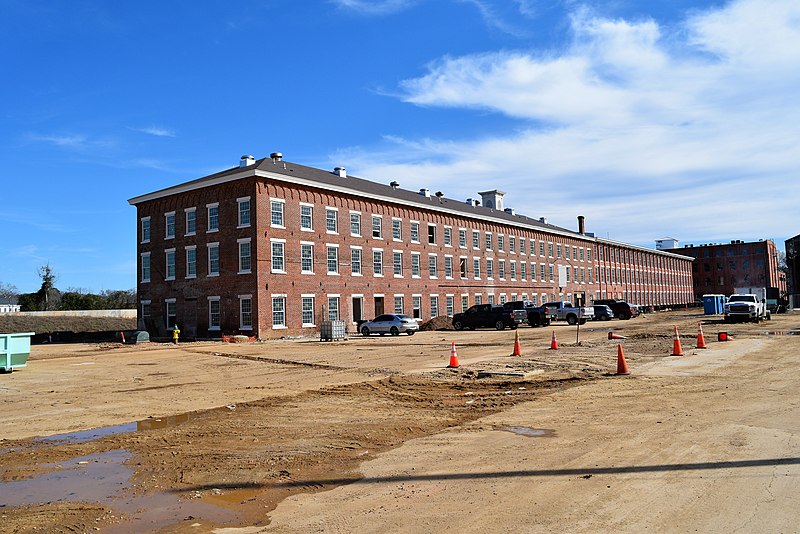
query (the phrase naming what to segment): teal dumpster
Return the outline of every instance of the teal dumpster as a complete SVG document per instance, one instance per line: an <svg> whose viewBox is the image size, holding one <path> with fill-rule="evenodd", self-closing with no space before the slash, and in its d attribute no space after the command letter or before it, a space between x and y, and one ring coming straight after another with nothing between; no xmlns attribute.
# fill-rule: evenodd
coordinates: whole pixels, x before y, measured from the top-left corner
<svg viewBox="0 0 800 534"><path fill-rule="evenodd" d="M30 353L30 340L34 333L31 332L27 333L0 333L0 371L5 372L10 372L14 369L25 367Z"/></svg>

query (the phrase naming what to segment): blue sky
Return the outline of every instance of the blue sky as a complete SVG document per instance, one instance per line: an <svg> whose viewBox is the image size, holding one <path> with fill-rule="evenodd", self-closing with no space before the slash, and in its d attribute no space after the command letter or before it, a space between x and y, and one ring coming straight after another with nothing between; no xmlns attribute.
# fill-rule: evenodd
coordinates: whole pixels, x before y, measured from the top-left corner
<svg viewBox="0 0 800 534"><path fill-rule="evenodd" d="M26 292L38 289L37 267L49 261L58 276L57 287L93 290L135 288L136 215L129 198L236 165L242 153L262 157L277 149L290 161L323 168L346 167L349 173L382 182L398 180L403 188L441 190L451 198L466 198L491 187L506 191L506 207L574 229L577 215L586 215L587 232L648 247L667 235L690 244L773 238L777 244L800 232L797 216L800 151L800 2L793 0L684 1L384 0L297 0L135 2L0 0L0 172L2 176L0 215L0 281Z"/></svg>

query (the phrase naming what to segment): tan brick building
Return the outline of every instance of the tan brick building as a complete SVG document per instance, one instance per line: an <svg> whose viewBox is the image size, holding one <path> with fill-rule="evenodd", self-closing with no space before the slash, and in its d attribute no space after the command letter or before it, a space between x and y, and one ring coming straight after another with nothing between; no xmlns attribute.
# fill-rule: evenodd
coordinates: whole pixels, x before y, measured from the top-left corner
<svg viewBox="0 0 800 534"><path fill-rule="evenodd" d="M520 298L537 303L560 299L590 302L599 297L617 297L648 305L674 305L692 302L690 257L595 238L583 230L583 217L576 232L504 209L504 192L494 190L480 193L481 200L457 201L427 190L414 192L400 188L396 181L385 185L347 175L341 167L331 172L284 161L278 153L258 161L243 156L240 166L129 200L138 212L138 288L140 317L153 335L164 336L175 322L186 337L216 337L222 334L242 333L263 338L315 332L322 320L339 319L351 325L382 313L400 312L422 319L458 312L475 303L499 303Z"/></svg>

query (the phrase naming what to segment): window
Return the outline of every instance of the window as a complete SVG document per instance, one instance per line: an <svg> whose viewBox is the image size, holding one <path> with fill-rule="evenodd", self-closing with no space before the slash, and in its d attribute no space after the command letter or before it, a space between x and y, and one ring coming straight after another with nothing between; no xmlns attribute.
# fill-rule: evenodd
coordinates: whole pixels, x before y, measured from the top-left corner
<svg viewBox="0 0 800 534"><path fill-rule="evenodd" d="M327 300L328 300L328 321L339 321L339 296L329 296Z"/></svg>
<svg viewBox="0 0 800 534"><path fill-rule="evenodd" d="M219 210L218 203L207 204L208 228L208 232L214 232L218 231L219 225Z"/></svg>
<svg viewBox="0 0 800 534"><path fill-rule="evenodd" d="M421 318L421 296L412 296L412 317L417 319Z"/></svg>
<svg viewBox="0 0 800 534"><path fill-rule="evenodd" d="M473 270L475 280L480 278L480 259L478 258L473 258Z"/></svg>
<svg viewBox="0 0 800 534"><path fill-rule="evenodd" d="M453 316L454 314L454 296L452 295L447 295L446 298L446 312L448 316Z"/></svg>
<svg viewBox="0 0 800 534"><path fill-rule="evenodd" d="M430 310L431 318L437 317L439 313L438 306L438 296L436 295L431 295L430 298Z"/></svg>
<svg viewBox="0 0 800 534"><path fill-rule="evenodd" d="M252 329L252 299L250 295L239 296L240 308L240 330L247 330ZM285 313L284 315L284 321L285 319Z"/></svg>
<svg viewBox="0 0 800 534"><path fill-rule="evenodd" d="M452 246L452 228L448 227L444 227L443 231L444 241L444 245L447 246Z"/></svg>
<svg viewBox="0 0 800 534"><path fill-rule="evenodd" d="M568 267L567 266L564 270L566 274L566 282L570 282L571 281L570 272L572 270Z"/></svg>
<svg viewBox="0 0 800 534"><path fill-rule="evenodd" d="M395 295L394 298L394 313L397 314L403 314L404 306L404 297L401 295Z"/></svg>
<svg viewBox="0 0 800 534"><path fill-rule="evenodd" d="M554 267L551 263L548 267L549 271L549 278L550 282L554 282Z"/></svg>
<svg viewBox="0 0 800 534"><path fill-rule="evenodd" d="M526 253L526 239L520 237L519 242L519 251L521 255L525 255Z"/></svg>
<svg viewBox="0 0 800 534"><path fill-rule="evenodd" d="M146 217L141 219L141 243L148 243L150 240L150 217Z"/></svg>
<svg viewBox="0 0 800 534"><path fill-rule="evenodd" d="M196 246L190 246L186 248L186 278L195 278L197 273L196 266Z"/></svg>
<svg viewBox="0 0 800 534"><path fill-rule="evenodd" d="M215 276L219 275L220 268L219 247L219 243L210 243L207 245L208 255L208 276Z"/></svg>
<svg viewBox="0 0 800 534"><path fill-rule="evenodd" d="M557 258L561 258L562 256L562 246L561 244L557 244L556 247Z"/></svg>
<svg viewBox="0 0 800 534"><path fill-rule="evenodd" d="M350 214L350 232L352 236L361 236L361 214L352 212Z"/></svg>
<svg viewBox="0 0 800 534"><path fill-rule="evenodd" d="M271 199L270 204L271 217L270 221L272 226L274 227L285 228L284 219L284 201L280 199Z"/></svg>
<svg viewBox="0 0 800 534"><path fill-rule="evenodd" d="M175 212L173 211L165 214L165 239L171 239L175 237Z"/></svg>
<svg viewBox="0 0 800 534"><path fill-rule="evenodd" d="M476 305L478 305L482 304L482 295L480 294L475 294L474 297L474 301Z"/></svg>
<svg viewBox="0 0 800 534"><path fill-rule="evenodd" d="M467 258L465 257L461 257L459 262L460 266L460 277L462 278L466 278L467 276Z"/></svg>
<svg viewBox="0 0 800 534"><path fill-rule="evenodd" d="M314 296L302 296L301 301L301 306L302 326L314 326Z"/></svg>
<svg viewBox="0 0 800 534"><path fill-rule="evenodd" d="M250 238L246 238L238 240L239 250L239 274L246 274L251 272L251 245Z"/></svg>
<svg viewBox="0 0 800 534"><path fill-rule="evenodd" d="M185 208L185 235L190 236L196 234L196 208Z"/></svg>
<svg viewBox="0 0 800 534"><path fill-rule="evenodd" d="M497 238L497 243L498 251L502 251L501 252L505 251L505 236L503 235L498 235Z"/></svg>
<svg viewBox="0 0 800 534"><path fill-rule="evenodd" d="M353 275L362 275L362 249L352 248L351 251L351 271Z"/></svg>
<svg viewBox="0 0 800 534"><path fill-rule="evenodd" d="M166 328L171 331L176 325L176 317L177 313L176 306L176 299L172 298L165 300L166 316Z"/></svg>
<svg viewBox="0 0 800 534"><path fill-rule="evenodd" d="M450 256L446 256L445 259L445 277L449 279L453 278L453 258Z"/></svg>
<svg viewBox="0 0 800 534"><path fill-rule="evenodd" d="M540 264L540 279L543 283L544 282L546 281L546 268L545 264Z"/></svg>
<svg viewBox="0 0 800 534"><path fill-rule="evenodd" d="M283 296L272 296L272 320L273 328L286 328L286 298Z"/></svg>
<svg viewBox="0 0 800 534"><path fill-rule="evenodd" d="M141 315L143 318L148 317L150 317L151 313L151 301L149 300L142 300L141 303Z"/></svg>
<svg viewBox="0 0 800 534"><path fill-rule="evenodd" d="M165 252L166 260L166 280L174 280L176 273L175 252L175 248L171 249L167 249Z"/></svg>
<svg viewBox="0 0 800 534"><path fill-rule="evenodd" d="M402 277L402 253L395 251L393 254L393 272L395 277Z"/></svg>
<svg viewBox="0 0 800 534"><path fill-rule="evenodd" d="M220 330L221 322L221 315L220 296L212 296L208 298L208 312L209 330Z"/></svg>
<svg viewBox="0 0 800 534"><path fill-rule="evenodd" d="M273 272L285 272L285 243L277 241L271 241L271 247L272 257L271 266Z"/></svg>
<svg viewBox="0 0 800 534"><path fill-rule="evenodd" d="M313 259L313 244L309 243L301 243L301 273L306 274L313 274L314 270Z"/></svg>
<svg viewBox="0 0 800 534"><path fill-rule="evenodd" d="M331 245L327 245L327 264L328 274L338 274L339 270L338 247Z"/></svg>
<svg viewBox="0 0 800 534"><path fill-rule="evenodd" d="M420 254L411 253L411 271L412 277L419 278L421 275L420 258Z"/></svg>
<svg viewBox="0 0 800 534"><path fill-rule="evenodd" d="M428 244L436 244L436 226L434 225L429 224L428 227Z"/></svg>
<svg viewBox="0 0 800 534"><path fill-rule="evenodd" d="M392 237L394 241L402 241L402 236L401 225L402 221L398 219L392 219Z"/></svg>
<svg viewBox="0 0 800 534"><path fill-rule="evenodd" d="M584 261L584 249L580 247L579 252L580 261Z"/></svg>
<svg viewBox="0 0 800 534"><path fill-rule="evenodd" d="M238 227L246 227L250 226L250 197L246 197L237 199L238 209Z"/></svg>
<svg viewBox="0 0 800 534"><path fill-rule="evenodd" d="M326 232L335 234L338 233L338 210L335 208L326 208Z"/></svg>
<svg viewBox="0 0 800 534"><path fill-rule="evenodd" d="M495 297L494 294L489 294L487 298L487 303L491 305L494 305L495 301Z"/></svg>
<svg viewBox="0 0 800 534"><path fill-rule="evenodd" d="M586 249L586 261L592 261L592 258L591 249Z"/></svg>
<svg viewBox="0 0 800 534"><path fill-rule="evenodd" d="M493 246L492 234L490 233L486 233L485 236L485 241L486 247L485 245L486 250L492 250Z"/></svg>
<svg viewBox="0 0 800 534"><path fill-rule="evenodd" d="M516 252L516 238L513 236L509 236L509 252L514 253Z"/></svg>
<svg viewBox="0 0 800 534"><path fill-rule="evenodd" d="M468 295L462 295L461 298L461 311L464 312L469 308L469 299Z"/></svg>
<svg viewBox="0 0 800 534"><path fill-rule="evenodd" d="M511 261L510 264L510 274L511 280L516 280L516 269L517 265L515 261Z"/></svg>
<svg viewBox="0 0 800 534"><path fill-rule="evenodd" d="M464 229L459 229L459 247L462 248L466 248L466 235L467 231Z"/></svg>
<svg viewBox="0 0 800 534"><path fill-rule="evenodd" d="M432 253L429 257L429 278L437 278L437 256Z"/></svg>
<svg viewBox="0 0 800 534"><path fill-rule="evenodd" d="M540 241L539 244L539 256L544 256L545 254L545 243L542 241Z"/></svg>
<svg viewBox="0 0 800 534"><path fill-rule="evenodd" d="M383 276L382 270L383 268L383 252L380 250L373 250L373 272L374 276Z"/></svg>
<svg viewBox="0 0 800 534"><path fill-rule="evenodd" d="M505 260L499 260L498 263L498 274L500 279L504 279L505 277Z"/></svg>
<svg viewBox="0 0 800 534"><path fill-rule="evenodd" d="M372 238L382 238L382 218L376 215L372 215Z"/></svg>
<svg viewBox="0 0 800 534"><path fill-rule="evenodd" d="M305 204L300 204L300 226L301 230L306 231L313 231L313 207Z"/></svg>
<svg viewBox="0 0 800 534"><path fill-rule="evenodd" d="M415 243L419 243L419 223L417 222L411 222L410 225L411 230L410 232L410 236L411 242Z"/></svg>
<svg viewBox="0 0 800 534"><path fill-rule="evenodd" d="M486 262L486 270L487 278L491 280L494 276L494 263L493 259L488 259L487 257Z"/></svg>
<svg viewBox="0 0 800 534"><path fill-rule="evenodd" d="M499 304L502 305L506 303L507 299L507 298L506 294L502 293L499 296Z"/></svg>
<svg viewBox="0 0 800 534"><path fill-rule="evenodd" d="M473 231L472 234L472 243L473 249L479 249L480 247L480 236L478 231Z"/></svg>
<svg viewBox="0 0 800 534"><path fill-rule="evenodd" d="M521 280L525 281L527 277L527 265L525 262L521 262L520 265L520 274Z"/></svg>
<svg viewBox="0 0 800 534"><path fill-rule="evenodd" d="M141 282L150 282L150 253L141 253Z"/></svg>

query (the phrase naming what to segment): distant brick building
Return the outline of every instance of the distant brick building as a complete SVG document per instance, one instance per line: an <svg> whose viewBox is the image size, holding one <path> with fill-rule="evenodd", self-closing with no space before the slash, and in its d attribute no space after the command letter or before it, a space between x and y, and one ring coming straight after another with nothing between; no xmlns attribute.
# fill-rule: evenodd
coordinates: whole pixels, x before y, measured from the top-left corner
<svg viewBox="0 0 800 534"><path fill-rule="evenodd" d="M481 200L457 201L425 189L415 192L401 189L396 181L386 185L350 176L343 168L327 171L287 162L277 153L258 161L245 156L238 167L131 199L138 212L138 281L139 315L152 335L163 336L176 322L187 337L215 337L225 333L243 333L263 338L314 332L322 320L344 320L349 324L384 313L402 313L423 319L458 312L475 303L499 303L520 299L540 303L561 298L590 304L596 298L616 297L655 307L691 303L691 257L596 238L584 230L582 216L576 232L504 208L504 192L493 190L480 193Z"/></svg>
<svg viewBox="0 0 800 534"><path fill-rule="evenodd" d="M736 287L777 287L782 295L786 294L787 287L785 274L779 270L778 253L775 243L771 240L762 240L755 242L745 242L737 239L725 244L687 245L666 251L687 255L697 259L692 265L693 283L695 298L700 298L705 294L733 294Z"/></svg>

